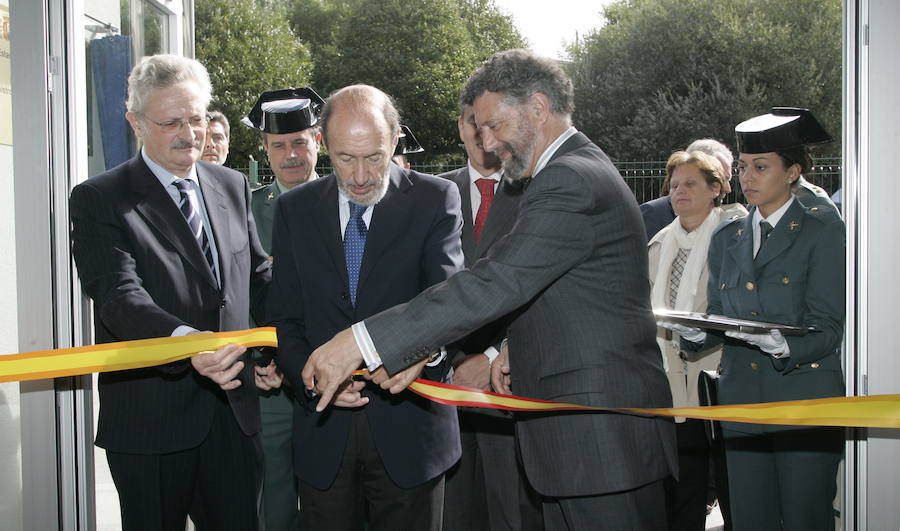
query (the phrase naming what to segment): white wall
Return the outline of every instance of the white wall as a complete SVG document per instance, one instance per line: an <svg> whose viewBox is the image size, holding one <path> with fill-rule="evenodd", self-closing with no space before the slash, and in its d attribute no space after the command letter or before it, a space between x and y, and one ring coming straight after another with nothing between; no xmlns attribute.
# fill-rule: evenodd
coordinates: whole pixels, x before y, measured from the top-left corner
<svg viewBox="0 0 900 531"><path fill-rule="evenodd" d="M0 531L17 531L22 529L21 431L19 419L20 415L19 384L15 382L0 383L0 490L3 494L0 498ZM0 299L0 354L18 353L18 339L15 234L14 206L13 180L9 178L0 179L0 226L11 230L0 230L0 291L3 295ZM13 176L12 146L0 145L0 175Z"/></svg>
<svg viewBox="0 0 900 531"><path fill-rule="evenodd" d="M900 99L897 88L900 84L900 62L896 56L900 45L900 3L895 0L861 0L861 7L868 8L868 16L861 21L868 24L868 60L861 86L861 97L868 103L863 108L863 137L868 139L862 162L863 180L866 187L862 194L861 219L864 229L865 263L859 272L867 276L861 295L861 311L865 313L865 327L859 331L866 344L865 352L869 394L887 394L900 393L900 336L897 332L897 306L900 299L900 277L897 273L897 265L900 261L900 219L896 198L900 179L897 155L900 144ZM866 496L865 510L866 530L900 530L900 430L870 430L867 445L864 485Z"/></svg>

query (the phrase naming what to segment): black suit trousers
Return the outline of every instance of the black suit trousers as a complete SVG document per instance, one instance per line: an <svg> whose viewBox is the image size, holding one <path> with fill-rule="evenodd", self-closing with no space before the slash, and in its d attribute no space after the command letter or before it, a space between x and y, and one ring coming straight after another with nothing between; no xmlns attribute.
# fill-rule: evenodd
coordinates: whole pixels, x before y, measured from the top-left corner
<svg viewBox="0 0 900 531"><path fill-rule="evenodd" d="M440 531L443 509L444 487L444 474L439 475L433 479L411 488L400 488L392 481L385 468L371 435L369 424L365 412L361 409L353 411L350 432L337 476L331 486L324 490L317 489L300 480L299 487L301 506L301 528L305 530L318 529L332 531Z"/></svg>
<svg viewBox="0 0 900 531"><path fill-rule="evenodd" d="M258 529L258 502L262 476L262 453L258 435L248 436L242 433L223 395L215 403L214 419L209 432L199 446L187 450L164 454L147 455L106 451L109 467L119 495L123 529L127 531L183 531L189 514L198 531L253 531Z"/></svg>

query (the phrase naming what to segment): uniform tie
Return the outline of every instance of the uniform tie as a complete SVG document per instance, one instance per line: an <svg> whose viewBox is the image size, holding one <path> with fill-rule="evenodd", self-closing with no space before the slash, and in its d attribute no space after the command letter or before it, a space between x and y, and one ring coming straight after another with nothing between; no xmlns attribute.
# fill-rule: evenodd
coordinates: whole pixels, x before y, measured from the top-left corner
<svg viewBox="0 0 900 531"><path fill-rule="evenodd" d="M774 230L774 227L765 220L761 220L759 223L760 231L760 244L756 256L758 256L771 232Z"/></svg>
<svg viewBox="0 0 900 531"><path fill-rule="evenodd" d="M202 216L198 207L195 203L195 196L189 193L191 187L187 179L175 179L174 184L179 191L180 197L179 208L187 222L191 231L201 250L213 274L216 279L216 272L210 244L207 234L205 230Z"/></svg>
<svg viewBox="0 0 900 531"><path fill-rule="evenodd" d="M479 178L474 182L481 196L481 200L474 222L474 228L473 233L476 244L479 240L482 232L494 197L494 187L496 183L493 179Z"/></svg>
<svg viewBox="0 0 900 531"><path fill-rule="evenodd" d="M350 208L350 218L345 229L344 240L344 249L348 275L351 303L355 306L360 269L363 257L367 232L367 228L362 216L368 206L360 205L351 201L348 203Z"/></svg>

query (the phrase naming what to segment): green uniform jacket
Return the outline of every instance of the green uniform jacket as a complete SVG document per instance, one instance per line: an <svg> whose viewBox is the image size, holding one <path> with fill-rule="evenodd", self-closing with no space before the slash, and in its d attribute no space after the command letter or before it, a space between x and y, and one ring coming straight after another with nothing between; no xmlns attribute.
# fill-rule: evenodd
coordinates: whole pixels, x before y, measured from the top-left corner
<svg viewBox="0 0 900 531"><path fill-rule="evenodd" d="M256 224L259 239L266 253L271 254L272 230L275 201L280 194L280 189L274 181L272 183L257 189L252 192L252 197L251 208Z"/></svg>
<svg viewBox="0 0 900 531"><path fill-rule="evenodd" d="M719 370L719 403L724 404L753 403L841 396L844 392L840 352L845 312L845 227L835 210L825 207L807 208L796 198L774 229L757 257L753 258L753 224L754 207L746 217L723 224L714 235L709 252L708 313L789 325L814 327L817 331L801 336L786 336L790 352L788 357L776 359L745 342L726 337L720 332L709 332L704 346L681 341L689 350L699 350L725 343ZM729 429L750 433L781 431L785 427L727 423Z"/></svg>

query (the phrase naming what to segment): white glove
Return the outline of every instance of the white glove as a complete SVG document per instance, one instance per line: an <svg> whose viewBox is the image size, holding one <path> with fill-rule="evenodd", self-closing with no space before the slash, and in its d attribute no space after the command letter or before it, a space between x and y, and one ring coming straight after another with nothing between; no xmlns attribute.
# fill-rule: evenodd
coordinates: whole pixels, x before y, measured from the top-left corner
<svg viewBox="0 0 900 531"><path fill-rule="evenodd" d="M734 338L748 343L757 347L764 352L769 354L775 358L779 358L786 357L790 355L788 344L780 331L774 328L767 333L758 334L754 334L735 331L725 331L726 336Z"/></svg>
<svg viewBox="0 0 900 531"><path fill-rule="evenodd" d="M661 320L657 321L657 325L661 327L676 333L682 338L693 343L703 343L705 340L707 335L705 331L699 328L687 326Z"/></svg>

